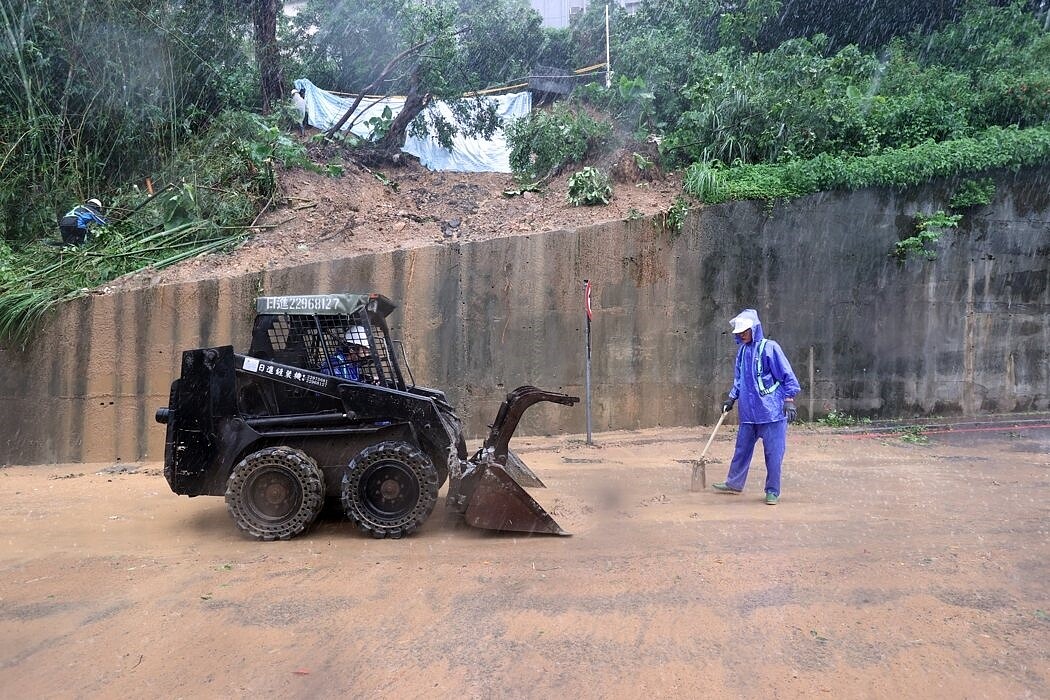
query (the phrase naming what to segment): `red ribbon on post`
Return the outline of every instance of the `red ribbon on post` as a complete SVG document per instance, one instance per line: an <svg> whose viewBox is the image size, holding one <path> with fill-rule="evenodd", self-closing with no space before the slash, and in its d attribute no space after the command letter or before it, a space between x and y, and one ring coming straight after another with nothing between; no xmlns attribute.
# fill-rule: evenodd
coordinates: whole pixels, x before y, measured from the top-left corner
<svg viewBox="0 0 1050 700"><path fill-rule="evenodd" d="M585 377L586 434L586 445L593 445L592 434L591 395L591 324L592 320L591 297L591 284L588 279L584 279L584 304L587 320L585 326L585 364L586 368Z"/></svg>

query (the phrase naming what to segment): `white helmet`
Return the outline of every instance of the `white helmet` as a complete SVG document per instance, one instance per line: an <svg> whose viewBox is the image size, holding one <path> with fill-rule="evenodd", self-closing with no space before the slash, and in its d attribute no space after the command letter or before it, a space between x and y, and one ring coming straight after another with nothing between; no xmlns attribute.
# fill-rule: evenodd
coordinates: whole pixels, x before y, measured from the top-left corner
<svg viewBox="0 0 1050 700"><path fill-rule="evenodd" d="M87 204L91 205L95 208L101 210L102 208L102 204L100 200L96 198L92 198L87 200Z"/></svg>
<svg viewBox="0 0 1050 700"><path fill-rule="evenodd" d="M733 334L739 334L744 332L749 329L752 329L758 325L758 319L757 312L752 309L746 309L737 316L730 320Z"/></svg>
<svg viewBox="0 0 1050 700"><path fill-rule="evenodd" d="M344 335L344 339L347 344L368 348L370 346L365 328L359 325L356 325L349 328Z"/></svg>

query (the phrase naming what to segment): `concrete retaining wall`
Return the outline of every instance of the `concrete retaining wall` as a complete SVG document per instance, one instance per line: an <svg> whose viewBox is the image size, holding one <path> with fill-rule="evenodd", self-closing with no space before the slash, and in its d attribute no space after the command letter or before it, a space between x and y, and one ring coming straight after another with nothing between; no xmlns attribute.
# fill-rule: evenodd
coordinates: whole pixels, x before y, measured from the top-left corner
<svg viewBox="0 0 1050 700"><path fill-rule="evenodd" d="M0 463L160 460L164 431L152 416L166 402L182 349L231 343L246 349L255 295L377 290L402 305L392 319L394 332L405 340L416 381L446 390L466 420L469 438L481 435L506 392L523 383L584 395L582 279L593 281L593 425L595 430L712 423L730 381L734 344L726 321L742 307L757 307L768 335L782 343L804 388L799 403L804 418L836 410L871 416L972 414L1050 409L1050 176L1045 170L998 174L996 202L967 213L957 232L947 234L937 246L938 260L898 263L887 255L896 241L914 231L914 212L945 208L954 184L946 182L903 193L886 190L821 194L774 206L746 201L706 208L691 216L675 238L647 219L480 242L418 248L219 280L83 298L63 306L26 350L0 349ZM584 432L585 410L546 405L530 410L521 432Z"/></svg>

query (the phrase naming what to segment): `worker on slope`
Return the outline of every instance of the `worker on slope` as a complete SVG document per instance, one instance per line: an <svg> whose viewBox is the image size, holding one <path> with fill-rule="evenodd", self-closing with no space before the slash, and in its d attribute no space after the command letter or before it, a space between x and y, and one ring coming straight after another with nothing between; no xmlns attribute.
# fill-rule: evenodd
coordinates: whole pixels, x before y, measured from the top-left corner
<svg viewBox="0 0 1050 700"><path fill-rule="evenodd" d="M730 321L735 341L739 346L735 361L734 382L722 407L723 413L730 411L736 402L740 401L738 430L735 450L726 480L712 485L717 492L738 494L743 490L757 439L762 438L766 468L765 503L771 505L778 504L781 488L781 469L786 446L787 423L796 420L797 412L794 400L801 388L787 358L778 343L764 337L760 320L755 309L746 309Z"/></svg>
<svg viewBox="0 0 1050 700"><path fill-rule="evenodd" d="M307 124L307 105L305 97L306 92L305 88L297 87L293 89L291 96L293 109L296 119L296 127L301 135L305 135L305 128Z"/></svg>
<svg viewBox="0 0 1050 700"><path fill-rule="evenodd" d="M68 212L59 222L59 227L63 243L69 245L80 246L85 242L91 227L96 224L105 226L107 222L102 216L103 210L100 200L92 198L85 203L78 205Z"/></svg>

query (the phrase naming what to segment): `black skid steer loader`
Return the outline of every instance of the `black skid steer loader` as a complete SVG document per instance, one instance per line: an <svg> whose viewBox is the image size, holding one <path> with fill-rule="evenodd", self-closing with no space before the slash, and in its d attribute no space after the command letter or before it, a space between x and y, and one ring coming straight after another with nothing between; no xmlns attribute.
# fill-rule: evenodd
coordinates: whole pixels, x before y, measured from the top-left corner
<svg viewBox="0 0 1050 700"><path fill-rule="evenodd" d="M524 488L544 485L508 447L523 412L540 401L573 406L579 398L523 385L507 395L481 448L469 459L459 419L441 391L415 385L401 346L391 338L385 318L397 307L378 293L259 297L249 352L240 355L230 346L184 350L180 377L172 383L168 406L158 409L155 420L166 425L164 473L173 493L191 496L223 495L235 523L250 536L265 540L288 539L304 532L317 518L329 497L338 497L346 516L374 538L398 538L417 530L434 510L440 488L448 481L446 506L463 515L468 524L485 529L568 535Z"/></svg>

